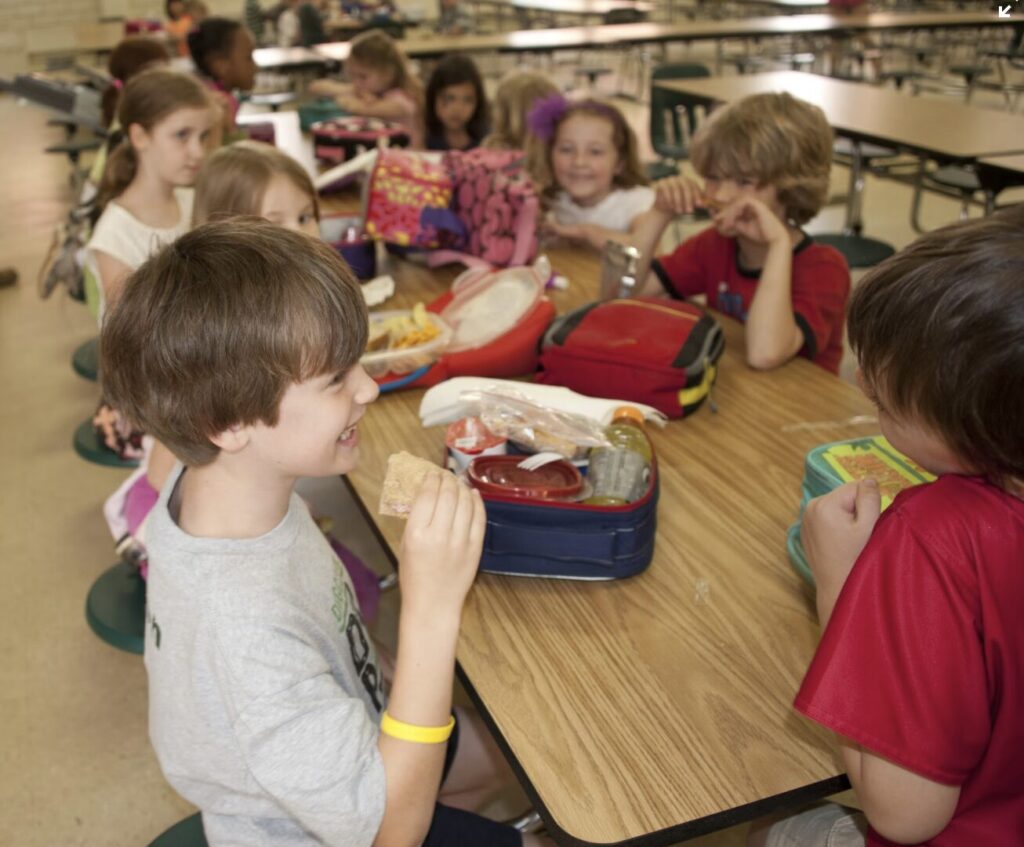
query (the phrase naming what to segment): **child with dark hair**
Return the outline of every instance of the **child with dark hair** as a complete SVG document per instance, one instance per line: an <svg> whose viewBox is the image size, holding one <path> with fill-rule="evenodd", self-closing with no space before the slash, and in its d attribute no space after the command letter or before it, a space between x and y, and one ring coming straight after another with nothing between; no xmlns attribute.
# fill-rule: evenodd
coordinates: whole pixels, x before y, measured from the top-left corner
<svg viewBox="0 0 1024 847"><path fill-rule="evenodd" d="M440 469L427 475L411 508L400 551L398 647L393 676L382 663L366 629L351 582L294 488L299 477L345 474L357 467L365 415L380 392L359 363L369 333L365 301L349 268L328 244L264 221L237 218L199 226L138 269L105 325L101 342L103 385L128 415L169 445L179 460L146 524L149 561L145 661L149 687L149 731L160 766L173 787L201 809L206 842L217 845L382 845L538 847L552 843L472 813L512 775L476 711L452 706L452 687L461 611L478 569L486 521L480 494Z"/></svg>
<svg viewBox="0 0 1024 847"><path fill-rule="evenodd" d="M188 34L188 44L192 59L201 77L217 94L223 110L223 129L226 134L231 134L235 129L235 119L240 105L233 91L249 91L254 87L257 68L253 56L255 41L251 34L240 22L220 17L211 17L205 19Z"/></svg>
<svg viewBox="0 0 1024 847"><path fill-rule="evenodd" d="M109 127L115 118L118 99L123 88L134 75L148 68L167 64L169 60L167 49L160 41L148 36L131 36L125 38L115 46L108 59L107 67L111 78L111 85L104 91L101 102L104 124Z"/></svg>
<svg viewBox="0 0 1024 847"><path fill-rule="evenodd" d="M433 70L427 86L425 108L426 150L465 150L478 146L490 130L489 109L481 76L475 62L467 56L455 54L445 57Z"/></svg>
<svg viewBox="0 0 1024 847"><path fill-rule="evenodd" d="M849 306L849 339L859 361L861 386L877 406L881 431L895 447L938 477L937 481L901 492L881 517L878 485L872 480L848 484L807 505L801 536L816 582L822 639L796 700L797 711L833 730L863 814L830 804L753 828L751 845L860 845L925 844L934 847L998 847L1019 843L1024 827L1024 629L1019 621L1024 602L1024 212L1018 209L932 231L870 272L858 285Z"/></svg>
<svg viewBox="0 0 1024 847"><path fill-rule="evenodd" d="M681 175L657 183L655 204L638 225L636 242L643 256L638 272L648 295L664 291L677 298L704 296L709 306L745 323L746 361L753 368L773 369L800 355L837 374L843 353L843 316L850 289L850 272L844 257L831 246L816 243L802 228L822 207L828 195L833 136L822 110L784 92L752 95L717 110L699 129L692 143L691 162L705 184ZM676 215L693 214L700 207L710 211L713 225L680 245L673 253L653 258L665 228Z"/></svg>

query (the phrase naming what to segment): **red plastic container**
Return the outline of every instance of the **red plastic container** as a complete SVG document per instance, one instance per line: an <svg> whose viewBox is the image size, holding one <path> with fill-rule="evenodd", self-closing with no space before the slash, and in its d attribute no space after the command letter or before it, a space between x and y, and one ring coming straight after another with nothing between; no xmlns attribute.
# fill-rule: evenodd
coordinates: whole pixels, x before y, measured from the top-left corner
<svg viewBox="0 0 1024 847"><path fill-rule="evenodd" d="M583 479L578 469L568 461L562 460L551 462L531 471L517 466L524 457L517 455L496 455L476 457L468 467L468 481L483 494L535 500L564 500L576 496L582 489Z"/></svg>

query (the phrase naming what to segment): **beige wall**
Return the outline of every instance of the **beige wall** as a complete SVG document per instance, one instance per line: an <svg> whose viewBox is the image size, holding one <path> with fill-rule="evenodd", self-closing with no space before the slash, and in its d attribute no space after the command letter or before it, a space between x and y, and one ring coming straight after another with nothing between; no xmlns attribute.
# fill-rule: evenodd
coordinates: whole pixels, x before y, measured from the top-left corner
<svg viewBox="0 0 1024 847"><path fill-rule="evenodd" d="M164 0L0 0L0 76L44 69L47 56L54 56L82 45L83 39L87 39L93 24L103 20L130 18L163 18ZM437 0L399 0L398 5L413 19L435 18L437 13ZM232 17L241 17L244 0L204 0L212 13ZM95 54L84 53L81 57L88 63L95 63ZM261 5L268 8L277 0L261 0Z"/></svg>

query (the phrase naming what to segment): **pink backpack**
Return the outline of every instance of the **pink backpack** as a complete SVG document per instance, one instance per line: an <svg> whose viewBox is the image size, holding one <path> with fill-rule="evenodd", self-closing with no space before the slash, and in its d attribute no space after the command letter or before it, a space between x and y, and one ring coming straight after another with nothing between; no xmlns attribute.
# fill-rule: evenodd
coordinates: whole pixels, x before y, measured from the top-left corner
<svg viewBox="0 0 1024 847"><path fill-rule="evenodd" d="M476 148L468 151L449 151L444 154L444 162L451 177L452 189L451 209L465 226L466 238L461 253L445 250L434 253L427 259L431 266L460 261L470 265L487 264L498 267L527 265L537 253L537 232L540 204L531 180L524 170L524 154L519 151L501 151Z"/></svg>

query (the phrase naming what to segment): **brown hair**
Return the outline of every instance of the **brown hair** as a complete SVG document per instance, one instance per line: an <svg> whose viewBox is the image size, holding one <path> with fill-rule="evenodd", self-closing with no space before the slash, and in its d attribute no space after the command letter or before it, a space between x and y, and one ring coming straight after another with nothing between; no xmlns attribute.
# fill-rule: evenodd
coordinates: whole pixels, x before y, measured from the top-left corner
<svg viewBox="0 0 1024 847"><path fill-rule="evenodd" d="M703 176L747 177L775 188L788 221L799 226L813 218L825 203L828 195L833 139L832 131L821 109L786 93L767 93L752 95L718 110L700 127L694 138L690 157L696 171Z"/></svg>
<svg viewBox="0 0 1024 847"><path fill-rule="evenodd" d="M1024 478L1024 214L1023 206L987 218L958 223L927 234L868 273L857 286L848 308L849 341L858 358L867 390L877 395L888 413L917 419L939 436L968 465L997 482Z"/></svg>
<svg viewBox="0 0 1024 847"><path fill-rule="evenodd" d="M169 55L164 44L151 37L141 36L132 36L124 39L115 46L108 60L108 70L113 81L103 93L101 102L104 125L109 126L114 118L120 92L124 85L138 73L157 63L163 64L169 61Z"/></svg>
<svg viewBox="0 0 1024 847"><path fill-rule="evenodd" d="M424 98L423 87L419 80L411 73L406 58L394 40L380 29L372 29L361 34L352 40L348 58L375 71L391 72L393 76L391 87L401 89L414 99L418 106L418 112L422 117Z"/></svg>
<svg viewBox="0 0 1024 847"><path fill-rule="evenodd" d="M367 339L367 310L359 286L345 262L324 242L256 218L237 218L200 226L159 251L128 278L124 292L106 318L102 331L101 364L105 397L129 419L170 448L185 464L200 465L213 461L220 450L209 439L235 425L277 424L282 397L291 384L351 367L362 354Z"/></svg>
<svg viewBox="0 0 1024 847"><path fill-rule="evenodd" d="M568 102L564 111L553 126L551 138L544 140L531 133L530 146L542 145L542 151L539 155L532 148L528 166L533 167L531 174L540 195L549 201L561 190L555 179L551 162L552 151L556 143L559 129L570 117L578 115L593 116L607 121L612 126L612 140L620 166L613 176L613 188L629 188L649 184L644 169L640 162L636 135L618 108L609 103L593 99Z"/></svg>
<svg viewBox="0 0 1024 847"><path fill-rule="evenodd" d="M212 104L208 92L194 76L162 68L153 68L142 72L133 77L125 87L118 106L118 119L121 125L119 139L111 148L99 192L98 205L101 209L125 190L135 177L138 163L136 153L130 142L129 133L131 125L138 124L148 132L172 113L184 108L211 108Z"/></svg>
<svg viewBox="0 0 1024 847"><path fill-rule="evenodd" d="M492 105L492 131L480 145L487 149L510 150L525 150L528 133L527 115L537 100L558 93L558 88L552 79L542 72L531 70L514 70L505 76L498 85Z"/></svg>
<svg viewBox="0 0 1024 847"><path fill-rule="evenodd" d="M316 219L320 219L318 196L310 177L298 162L272 145L254 141L241 141L215 151L205 162L196 180L193 210L193 226L226 217L258 216L264 196L273 177L278 174L286 176L296 187L310 197Z"/></svg>

